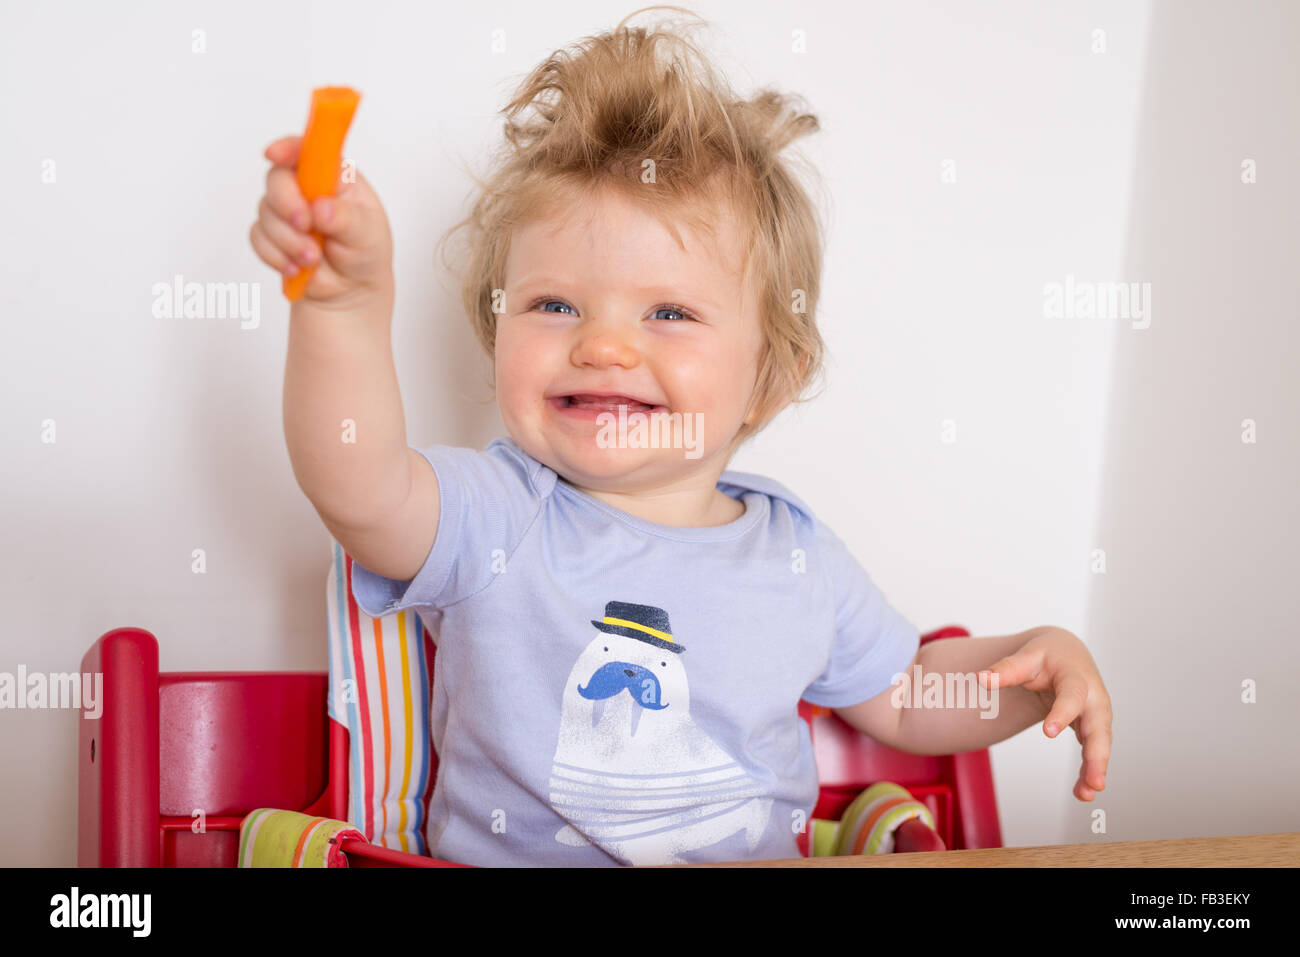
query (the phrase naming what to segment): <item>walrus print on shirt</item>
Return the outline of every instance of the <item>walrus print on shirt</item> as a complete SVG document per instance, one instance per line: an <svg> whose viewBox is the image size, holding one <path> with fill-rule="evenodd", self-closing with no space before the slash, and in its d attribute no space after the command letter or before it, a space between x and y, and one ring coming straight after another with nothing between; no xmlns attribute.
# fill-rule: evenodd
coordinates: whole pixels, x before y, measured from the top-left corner
<svg viewBox="0 0 1300 957"><path fill-rule="evenodd" d="M711 845L743 831L748 848L753 851L768 823L772 801L742 767L691 719L688 678L683 663L685 648L674 639L666 611L655 606L609 601L602 621L591 621L598 631L576 661L563 692L561 720L550 782L550 803L569 822L556 833L556 841L573 846L597 844L623 863L633 865L686 863L681 854Z"/></svg>

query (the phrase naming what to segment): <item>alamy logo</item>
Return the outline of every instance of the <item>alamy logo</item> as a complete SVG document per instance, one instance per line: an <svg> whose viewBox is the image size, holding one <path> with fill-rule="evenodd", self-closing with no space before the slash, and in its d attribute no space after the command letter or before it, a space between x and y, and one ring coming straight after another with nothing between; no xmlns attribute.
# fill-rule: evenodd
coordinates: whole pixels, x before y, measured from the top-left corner
<svg viewBox="0 0 1300 957"><path fill-rule="evenodd" d="M1049 282L1044 285L1043 316L1050 319L1130 319L1134 329L1147 329L1151 322L1151 282L1096 282L1076 280L1072 274L1067 274L1064 282Z"/></svg>
<svg viewBox="0 0 1300 957"><path fill-rule="evenodd" d="M19 665L17 673L0 672L0 709L84 709L86 719L99 719L102 713L103 673L28 673L25 665Z"/></svg>
<svg viewBox="0 0 1300 957"><path fill-rule="evenodd" d="M50 926L58 928L131 928L135 937L148 937L151 930L151 894L80 894L78 886L73 886L68 894L56 894L51 899Z"/></svg>
<svg viewBox="0 0 1300 957"><path fill-rule="evenodd" d="M977 673L943 673L935 671L924 672L920 664L914 664L910 672L895 673L892 677L891 703L896 708L941 709L965 708L980 709L980 719L995 719L999 712L998 694L1000 675L991 673L988 688L979 682Z"/></svg>
<svg viewBox="0 0 1300 957"><path fill-rule="evenodd" d="M186 282L181 274L176 274L171 283L161 282L153 284L151 291L154 297L151 308L154 318L240 319L240 329L257 329L260 324L260 282Z"/></svg>
<svg viewBox="0 0 1300 957"><path fill-rule="evenodd" d="M617 416L612 412L602 412L595 417L598 425L597 444L600 448L660 448L685 449L688 460L702 456L703 413L629 412L627 405L620 405Z"/></svg>

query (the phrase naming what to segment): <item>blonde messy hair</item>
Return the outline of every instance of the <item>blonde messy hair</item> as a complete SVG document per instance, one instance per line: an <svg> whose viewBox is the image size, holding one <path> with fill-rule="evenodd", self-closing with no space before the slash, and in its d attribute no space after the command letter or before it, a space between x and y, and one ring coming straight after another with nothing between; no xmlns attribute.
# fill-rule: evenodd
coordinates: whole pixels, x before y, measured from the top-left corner
<svg viewBox="0 0 1300 957"><path fill-rule="evenodd" d="M700 18L682 7L645 7L624 18L612 31L582 39L569 50L557 50L526 77L503 112L506 137L486 181L472 175L480 189L469 216L450 229L438 246L464 227L468 232L460 294L470 321L489 358L495 356L496 314L492 308L503 287L512 231L535 217L548 215L563 199L585 199L609 188L640 203L682 243L675 221L715 236L709 212L729 202L740 224L745 284L756 270L764 343L754 390L747 413L758 410L753 425L742 424L731 449L763 429L788 402L804 401L803 392L822 371L824 345L815 321L821 278L823 231L815 207L781 155L792 140L819 129L817 117L794 106L797 99L765 88L750 99L738 99L691 41L676 32L625 26L630 19L647 10L676 10ZM650 183L641 176L646 159L654 161Z"/></svg>

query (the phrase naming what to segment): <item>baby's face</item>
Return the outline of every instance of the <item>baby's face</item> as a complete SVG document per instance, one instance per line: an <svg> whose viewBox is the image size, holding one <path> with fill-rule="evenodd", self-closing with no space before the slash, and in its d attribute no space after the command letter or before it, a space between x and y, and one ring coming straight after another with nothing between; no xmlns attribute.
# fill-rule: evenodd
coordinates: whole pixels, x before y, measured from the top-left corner
<svg viewBox="0 0 1300 957"><path fill-rule="evenodd" d="M725 466L726 447L744 421L756 381L762 338L754 283L742 290L740 241L731 212L718 212L716 244L679 223L685 250L655 217L619 195L610 192L579 208L566 207L566 216L522 225L513 235L506 269L504 310L497 317L495 365L498 403L505 426L519 446L578 487L608 491L637 491L696 476L716 476ZM601 439L600 408L576 408L565 397L584 393L613 393L649 404L651 413L679 413L692 419L691 449L612 447ZM625 400L630 435L636 413L648 408ZM618 416L617 399L606 408Z"/></svg>

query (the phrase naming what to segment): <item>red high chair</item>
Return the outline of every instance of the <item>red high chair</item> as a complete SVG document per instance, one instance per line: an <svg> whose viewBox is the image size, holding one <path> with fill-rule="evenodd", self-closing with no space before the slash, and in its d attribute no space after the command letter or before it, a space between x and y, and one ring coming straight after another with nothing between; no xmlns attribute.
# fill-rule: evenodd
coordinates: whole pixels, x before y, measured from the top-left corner
<svg viewBox="0 0 1300 957"><path fill-rule="evenodd" d="M327 672L209 672L159 673L158 640L142 628L118 628L100 637L82 659L82 673L103 673L102 713L96 720L81 714L78 765L78 865L111 867L234 867L243 815L256 808L273 806L347 821L348 730L327 716ZM938 832L916 818L895 831L895 850L901 852L1002 846L988 750L945 756L914 755L883 746L847 725L828 709L801 701L798 708L812 734L821 785L813 817L835 820L862 789L882 779L899 783L931 809ZM342 846L351 867L444 867L467 866L358 841L345 841ZM923 635L922 642L970 634L960 627L948 627ZM807 854L807 831L799 839L801 853Z"/></svg>

